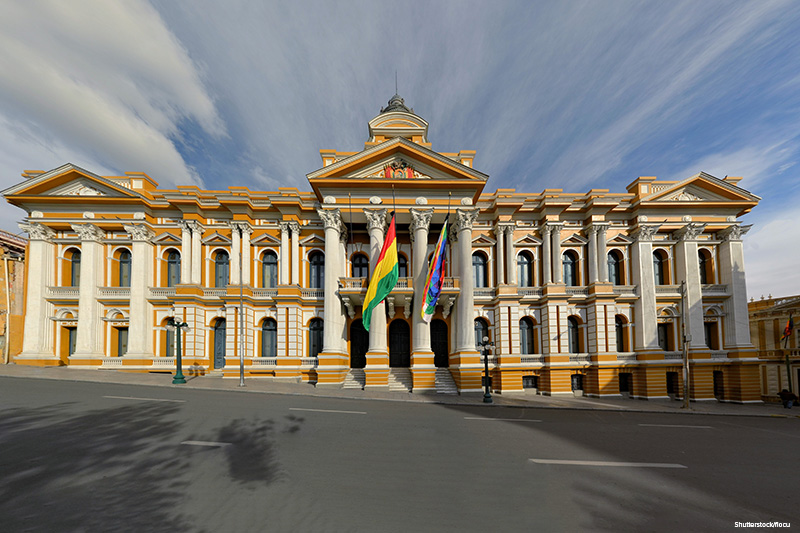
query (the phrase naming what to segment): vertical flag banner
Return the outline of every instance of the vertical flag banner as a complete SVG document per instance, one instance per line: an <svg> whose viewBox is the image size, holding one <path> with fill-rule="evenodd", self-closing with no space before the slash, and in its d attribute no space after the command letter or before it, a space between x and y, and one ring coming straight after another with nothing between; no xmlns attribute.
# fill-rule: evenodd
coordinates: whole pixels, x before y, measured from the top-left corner
<svg viewBox="0 0 800 533"><path fill-rule="evenodd" d="M789 318L785 327L781 340L783 340L791 336L792 330L794 329L794 325L792 315L790 314Z"/></svg>
<svg viewBox="0 0 800 533"><path fill-rule="evenodd" d="M423 292L423 299L421 313L421 317L426 323L430 323L444 282L444 267L446 252L447 235L449 218L446 219L432 257L426 282Z"/></svg>
<svg viewBox="0 0 800 533"><path fill-rule="evenodd" d="M399 272L396 237L395 219L394 212L381 251L372 275L364 301L362 316L362 322L365 329L369 331L372 312L374 308L388 296L398 281Z"/></svg>

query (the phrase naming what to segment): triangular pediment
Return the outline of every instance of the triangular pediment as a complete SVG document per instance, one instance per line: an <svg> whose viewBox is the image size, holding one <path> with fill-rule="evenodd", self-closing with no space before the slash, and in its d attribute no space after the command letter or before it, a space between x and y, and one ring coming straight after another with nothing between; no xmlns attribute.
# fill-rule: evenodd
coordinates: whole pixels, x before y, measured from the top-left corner
<svg viewBox="0 0 800 533"><path fill-rule="evenodd" d="M702 172L679 182L660 184L656 182L651 185L651 194L642 198L642 202L677 202L682 203L719 202L759 202L759 197L733 184Z"/></svg>
<svg viewBox="0 0 800 533"><path fill-rule="evenodd" d="M565 245L582 246L587 244L588 240L582 236L578 234L573 234L561 241L561 245Z"/></svg>
<svg viewBox="0 0 800 533"><path fill-rule="evenodd" d="M257 245L266 246L280 244L281 240L269 234L265 233L260 236L255 238L250 241L252 245Z"/></svg>
<svg viewBox="0 0 800 533"><path fill-rule="evenodd" d="M164 245L181 244L181 238L168 232L160 235L152 240L153 243L159 245Z"/></svg>
<svg viewBox="0 0 800 533"><path fill-rule="evenodd" d="M324 245L325 241L323 237L317 234L312 234L300 240L300 244L305 246L309 246Z"/></svg>
<svg viewBox="0 0 800 533"><path fill-rule="evenodd" d="M481 234L472 239L472 246L492 246L496 245L496 240L487 235Z"/></svg>
<svg viewBox="0 0 800 533"><path fill-rule="evenodd" d="M618 234L611 238L607 240L607 245L623 245L627 246L633 243L633 240L623 234Z"/></svg>
<svg viewBox="0 0 800 533"><path fill-rule="evenodd" d="M201 241L205 245L231 245L231 239L217 232L215 232L210 235Z"/></svg>
<svg viewBox="0 0 800 533"><path fill-rule="evenodd" d="M396 137L308 174L308 178L312 185L316 182L327 179L371 179L448 180L467 180L486 183L488 176L439 153L400 137ZM387 166L404 164L413 170L409 176L394 175L388 176L384 171Z"/></svg>
<svg viewBox="0 0 800 533"><path fill-rule="evenodd" d="M542 243L541 239L532 234L528 234L518 240L514 241L515 246L540 246Z"/></svg>
<svg viewBox="0 0 800 533"><path fill-rule="evenodd" d="M39 174L2 192L4 196L42 196L46 197L61 196L77 196L83 199L100 198L142 198L141 195L112 180L98 175L71 164L67 164L50 171Z"/></svg>

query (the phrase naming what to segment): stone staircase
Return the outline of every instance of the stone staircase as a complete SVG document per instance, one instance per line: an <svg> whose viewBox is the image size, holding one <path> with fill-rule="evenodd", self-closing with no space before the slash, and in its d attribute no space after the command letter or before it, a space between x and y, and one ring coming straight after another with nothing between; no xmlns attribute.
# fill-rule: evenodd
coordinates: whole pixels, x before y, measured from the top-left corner
<svg viewBox="0 0 800 533"><path fill-rule="evenodd" d="M348 372L346 376L345 381L342 387L345 389L358 389L363 390L365 386L366 380L365 373L364 369L357 369L351 368Z"/></svg>
<svg viewBox="0 0 800 533"><path fill-rule="evenodd" d="M388 378L389 390L393 392L411 392L413 385L413 378L410 369L406 368L390 368Z"/></svg>
<svg viewBox="0 0 800 533"><path fill-rule="evenodd" d="M448 368L437 368L435 375L435 386L437 394L458 394L458 390L455 382Z"/></svg>

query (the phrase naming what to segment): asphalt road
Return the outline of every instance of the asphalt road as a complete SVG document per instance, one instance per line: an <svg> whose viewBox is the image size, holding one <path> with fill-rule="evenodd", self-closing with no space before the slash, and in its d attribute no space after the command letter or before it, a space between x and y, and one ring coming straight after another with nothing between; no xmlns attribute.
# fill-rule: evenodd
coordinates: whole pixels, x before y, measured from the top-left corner
<svg viewBox="0 0 800 533"><path fill-rule="evenodd" d="M255 394L0 377L0 530L9 531L255 532L260 531L312 532L469 531L732 531L736 522L780 522L800 526L798 467L800 419L583 411L488 406L478 407Z"/></svg>

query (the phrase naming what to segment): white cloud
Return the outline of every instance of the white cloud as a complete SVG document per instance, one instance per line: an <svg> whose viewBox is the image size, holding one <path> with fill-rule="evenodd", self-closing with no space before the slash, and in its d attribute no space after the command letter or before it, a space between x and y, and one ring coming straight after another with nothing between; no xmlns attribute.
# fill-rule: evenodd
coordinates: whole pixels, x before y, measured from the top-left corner
<svg viewBox="0 0 800 533"><path fill-rule="evenodd" d="M175 144L183 121L196 121L209 136L225 136L225 129L199 74L187 52L170 32L154 9L145 2L106 2L99 0L65 2L32 0L23 2L4 2L0 8L0 91L0 115L8 144L0 145L0 161L18 162L20 153L31 153L32 157L20 167L0 167L3 188L11 184L23 168L42 167L49 153L64 158L56 164L89 160L95 164L88 170L99 172L111 168L115 174L127 171L146 171L163 184L200 183L196 172L187 165ZM36 146L47 148L36 156Z"/></svg>
<svg viewBox="0 0 800 533"><path fill-rule="evenodd" d="M792 207L772 213L768 213L765 220L754 225L753 229L744 237L745 264L748 292L748 296L758 299L762 295L784 296L800 294L800 246L797 246L797 218L799 210L796 206L800 203L800 195L795 195L788 203Z"/></svg>

